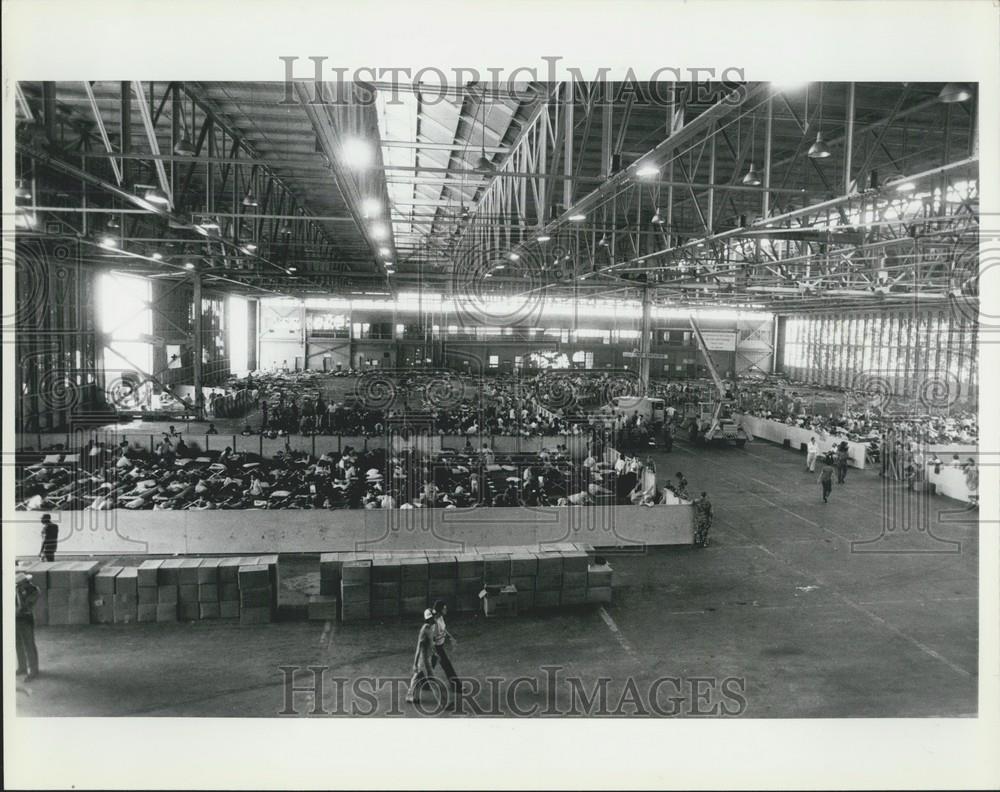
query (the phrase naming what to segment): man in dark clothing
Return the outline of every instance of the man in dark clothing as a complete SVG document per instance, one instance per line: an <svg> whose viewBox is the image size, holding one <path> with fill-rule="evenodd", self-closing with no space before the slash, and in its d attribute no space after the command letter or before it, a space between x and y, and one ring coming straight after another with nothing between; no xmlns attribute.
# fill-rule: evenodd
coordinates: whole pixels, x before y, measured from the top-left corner
<svg viewBox="0 0 1000 792"><path fill-rule="evenodd" d="M837 480L838 484L842 484L846 483L846 478L849 460L849 448L846 441L843 441L838 445L836 462L837 466Z"/></svg>
<svg viewBox="0 0 1000 792"><path fill-rule="evenodd" d="M16 641L17 675L26 675L26 679L34 679L38 674L38 655L34 635L34 610L40 591L31 581L31 576L19 571L15 577L16 591L15 634Z"/></svg>
<svg viewBox="0 0 1000 792"><path fill-rule="evenodd" d="M824 459L823 467L822 467L818 481L821 484L822 490L823 503L827 503L832 490L833 479L834 471L832 455L828 454Z"/></svg>
<svg viewBox="0 0 1000 792"><path fill-rule="evenodd" d="M53 523L49 514L44 514L41 519L42 525L42 542L39 556L42 560L52 562L54 558L58 542L58 526Z"/></svg>
<svg viewBox="0 0 1000 792"><path fill-rule="evenodd" d="M700 498L695 501L695 530L694 545L700 547L707 547L709 543L708 534L712 524L713 518L712 505L708 497L706 492L703 491Z"/></svg>

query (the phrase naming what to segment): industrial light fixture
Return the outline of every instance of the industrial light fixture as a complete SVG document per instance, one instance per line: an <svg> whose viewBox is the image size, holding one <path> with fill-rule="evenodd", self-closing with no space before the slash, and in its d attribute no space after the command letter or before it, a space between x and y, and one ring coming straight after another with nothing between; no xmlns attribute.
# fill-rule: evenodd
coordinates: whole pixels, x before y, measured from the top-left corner
<svg viewBox="0 0 1000 792"><path fill-rule="evenodd" d="M158 252L154 252L151 256L152 259L159 261L163 259L163 255L162 254Z"/></svg>
<svg viewBox="0 0 1000 792"><path fill-rule="evenodd" d="M460 206L460 218L464 221L470 218L471 214L468 208L462 203Z"/></svg>
<svg viewBox="0 0 1000 792"><path fill-rule="evenodd" d="M744 176L741 183L746 186L760 186L762 182L752 162L748 171Z"/></svg>
<svg viewBox="0 0 1000 792"><path fill-rule="evenodd" d="M544 235L540 235L536 238L539 243L544 243L550 241L551 237L546 234L542 234Z"/></svg>
<svg viewBox="0 0 1000 792"><path fill-rule="evenodd" d="M283 222L280 228L280 233L283 235L291 235L291 230L288 219L283 221Z"/></svg>
<svg viewBox="0 0 1000 792"><path fill-rule="evenodd" d="M242 206L250 208L255 208L259 206L258 202L253 193L252 188L248 188L242 200Z"/></svg>
<svg viewBox="0 0 1000 792"><path fill-rule="evenodd" d="M379 240L386 238L388 235L388 229L384 224L378 223L371 227L371 234L374 239Z"/></svg>
<svg viewBox="0 0 1000 792"><path fill-rule="evenodd" d="M641 178L652 178L659 174L659 168L651 164L645 164L637 168L636 175Z"/></svg>
<svg viewBox="0 0 1000 792"><path fill-rule="evenodd" d="M603 247L609 247L609 242L606 234L603 234L598 242L598 246Z"/></svg>
<svg viewBox="0 0 1000 792"><path fill-rule="evenodd" d="M367 169L373 163L373 153L370 145L365 141L359 138L349 138L344 143L342 147L342 153L344 161L349 167L359 170Z"/></svg>
<svg viewBox="0 0 1000 792"><path fill-rule="evenodd" d="M506 266L505 264L501 263L496 265L495 264L494 270L497 271L504 270Z"/></svg>
<svg viewBox="0 0 1000 792"><path fill-rule="evenodd" d="M486 112L485 101L481 102L483 108L482 123L482 130L481 153L476 164L476 170L488 174L493 174L496 170L496 166L487 158L485 150L485 145L486 125L485 121L486 117Z"/></svg>
<svg viewBox="0 0 1000 792"><path fill-rule="evenodd" d="M394 265L393 261L389 260L384 262L384 263L387 268L392 268Z"/></svg>
<svg viewBox="0 0 1000 792"><path fill-rule="evenodd" d="M116 230L121 228L120 223L115 215L111 215L107 221L106 228L110 230Z"/></svg>
<svg viewBox="0 0 1000 792"><path fill-rule="evenodd" d="M569 220L572 222L581 222L586 220L586 215L582 213L575 213L569 216Z"/></svg>
<svg viewBox="0 0 1000 792"><path fill-rule="evenodd" d="M288 267L288 272L291 273L297 272L297 267L293 265Z"/></svg>
<svg viewBox="0 0 1000 792"><path fill-rule="evenodd" d="M896 192L913 192L916 188L916 184L911 181L904 181L895 186Z"/></svg>
<svg viewBox="0 0 1000 792"><path fill-rule="evenodd" d="M166 194L157 186L146 186L143 195L144 200L150 203L167 206L170 202Z"/></svg>
<svg viewBox="0 0 1000 792"><path fill-rule="evenodd" d="M117 239L113 236L109 235L104 235L99 242L99 246L106 249L116 249L119 247Z"/></svg>
<svg viewBox="0 0 1000 792"><path fill-rule="evenodd" d="M966 101L972 97L972 89L970 85L966 83L949 82L943 86L938 96L939 100L944 103L956 103Z"/></svg>
<svg viewBox="0 0 1000 792"><path fill-rule="evenodd" d="M19 180L16 182L15 195L16 200L30 200L32 197L32 193L25 185L24 180Z"/></svg>
<svg viewBox="0 0 1000 792"><path fill-rule="evenodd" d="M248 242L243 245L243 250L248 253L252 253L257 250L257 245L252 242Z"/></svg>
<svg viewBox="0 0 1000 792"><path fill-rule="evenodd" d="M379 255L384 257L390 255L391 252L389 248L384 246L379 248ZM386 263L391 263L390 261Z"/></svg>
<svg viewBox="0 0 1000 792"><path fill-rule="evenodd" d="M193 263L189 261L184 263L184 268L188 270L193 270L195 267L194 263Z"/></svg>
<svg viewBox="0 0 1000 792"><path fill-rule="evenodd" d="M362 211L366 217L378 217L381 213L381 202L374 198L368 197L362 203Z"/></svg>
<svg viewBox="0 0 1000 792"><path fill-rule="evenodd" d="M508 257L510 261L518 261L520 257L517 253L510 253Z"/></svg>
<svg viewBox="0 0 1000 792"><path fill-rule="evenodd" d="M182 135L180 140L176 143L173 150L175 155L184 156L195 156L196 152L189 136L186 131Z"/></svg>
<svg viewBox="0 0 1000 792"><path fill-rule="evenodd" d="M814 159L823 159L831 156L831 152L823 138L822 131L818 131L817 134L816 139L810 147L808 151L808 157Z"/></svg>
<svg viewBox="0 0 1000 792"><path fill-rule="evenodd" d="M664 222L660 212L660 209L657 207L654 214L651 219L650 222L655 225L662 225Z"/></svg>

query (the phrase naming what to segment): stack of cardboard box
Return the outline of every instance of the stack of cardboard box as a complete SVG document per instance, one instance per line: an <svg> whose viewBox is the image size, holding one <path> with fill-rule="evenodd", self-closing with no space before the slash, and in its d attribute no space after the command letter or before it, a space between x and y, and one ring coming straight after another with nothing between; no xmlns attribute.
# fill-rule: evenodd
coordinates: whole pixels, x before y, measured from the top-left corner
<svg viewBox="0 0 1000 792"><path fill-rule="evenodd" d="M90 618L91 623L98 624L114 624L114 599L116 587L116 578L124 569L119 566L109 566L98 570L94 577L93 595L91 599Z"/></svg>
<svg viewBox="0 0 1000 792"><path fill-rule="evenodd" d="M219 567L221 559L215 558L206 558L201 559L196 571L198 592L198 616L199 620L210 619L221 618L219 575Z"/></svg>
<svg viewBox="0 0 1000 792"><path fill-rule="evenodd" d="M257 624L270 622L272 613L272 589L268 566L264 564L242 564L238 569L238 578L240 601L240 624Z"/></svg>
<svg viewBox="0 0 1000 792"><path fill-rule="evenodd" d="M91 562L57 562L47 570L47 593L48 625L81 625L90 623L90 603L92 579L102 564L97 561Z"/></svg>
<svg viewBox="0 0 1000 792"><path fill-rule="evenodd" d="M340 599L341 617L344 622L365 621L371 619L371 604L372 560L370 556L366 557L362 554L351 554L343 563L341 569L341 586Z"/></svg>
<svg viewBox="0 0 1000 792"><path fill-rule="evenodd" d="M182 559L177 569L178 601L178 618L183 621L193 621L199 619L198 570L201 559Z"/></svg>
<svg viewBox="0 0 1000 792"><path fill-rule="evenodd" d="M115 624L130 624L136 622L138 618L138 567L123 567L114 579L113 619Z"/></svg>
<svg viewBox="0 0 1000 792"><path fill-rule="evenodd" d="M159 568L162 564L163 560L146 560L138 567L137 576L137 622L153 622L157 621L158 582Z"/></svg>
<svg viewBox="0 0 1000 792"><path fill-rule="evenodd" d="M220 558L217 569L219 590L219 612L220 618L239 618L240 608L240 601L238 575L241 558Z"/></svg>
<svg viewBox="0 0 1000 792"><path fill-rule="evenodd" d="M516 588L517 596L517 612L532 610L535 606L536 584L538 561L534 553L525 550L516 550L510 553L510 584Z"/></svg>
<svg viewBox="0 0 1000 792"><path fill-rule="evenodd" d="M606 563L598 565L593 563L588 566L587 603L596 604L611 603L612 599L612 590L613 572L611 567Z"/></svg>
<svg viewBox="0 0 1000 792"><path fill-rule="evenodd" d="M538 551L533 553L536 560L536 573L534 606L538 609L559 607L560 602L560 595L563 585L563 559L559 552Z"/></svg>
<svg viewBox="0 0 1000 792"><path fill-rule="evenodd" d="M170 558L162 561L157 571L157 595L156 622L174 622L178 620L180 599L179 591L180 585L180 571L185 562L182 558Z"/></svg>
<svg viewBox="0 0 1000 792"><path fill-rule="evenodd" d="M35 625L45 625L49 623L48 608L48 572L54 566L56 562L37 561L23 568L24 571L32 576L32 583L39 589L39 594L34 611Z"/></svg>
<svg viewBox="0 0 1000 792"><path fill-rule="evenodd" d="M560 551L563 569L562 573L563 578L559 604L564 607L585 604L588 578L588 570L589 558L586 552L576 549Z"/></svg>
<svg viewBox="0 0 1000 792"><path fill-rule="evenodd" d="M401 612L401 566L399 558L389 553L377 553L373 555L371 569L371 619L379 618L398 617Z"/></svg>

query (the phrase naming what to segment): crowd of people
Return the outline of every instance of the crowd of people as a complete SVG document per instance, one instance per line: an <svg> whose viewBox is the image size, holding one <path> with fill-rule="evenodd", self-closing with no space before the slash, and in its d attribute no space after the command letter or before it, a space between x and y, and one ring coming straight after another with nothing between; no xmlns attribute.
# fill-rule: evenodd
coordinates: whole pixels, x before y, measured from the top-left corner
<svg viewBox="0 0 1000 792"><path fill-rule="evenodd" d="M532 454L497 455L487 444L475 449L470 440L463 449L426 455L415 450L353 449L314 455L288 450L266 459L256 454L234 452L229 446L222 451L205 452L171 428L151 452L123 441L117 446L92 441L79 451L46 454L32 464L18 466L17 510L91 510L134 509L179 510L275 508L346 508L383 509L536 506L639 505L651 506L691 502L682 472L661 485L652 462L591 443L584 460L574 462L564 444Z"/></svg>

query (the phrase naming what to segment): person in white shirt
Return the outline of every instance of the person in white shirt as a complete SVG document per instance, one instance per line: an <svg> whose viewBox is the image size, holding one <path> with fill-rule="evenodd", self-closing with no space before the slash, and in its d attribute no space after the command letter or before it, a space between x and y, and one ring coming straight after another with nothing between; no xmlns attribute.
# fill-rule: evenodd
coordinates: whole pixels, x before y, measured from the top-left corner
<svg viewBox="0 0 1000 792"><path fill-rule="evenodd" d="M815 465L818 455L818 446L815 437L811 437L807 447L807 451L806 470L809 472L815 472Z"/></svg>

